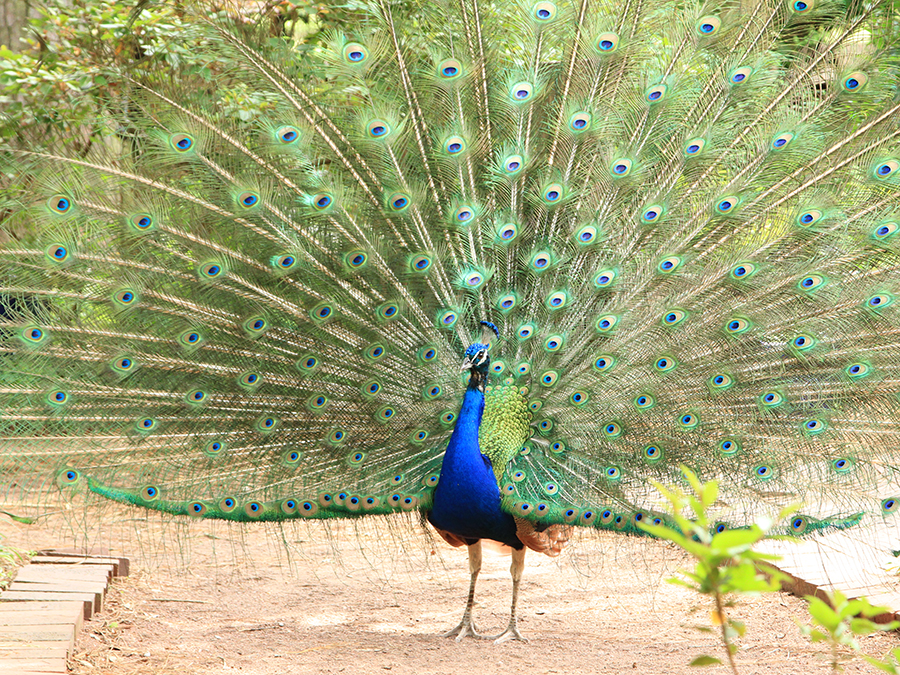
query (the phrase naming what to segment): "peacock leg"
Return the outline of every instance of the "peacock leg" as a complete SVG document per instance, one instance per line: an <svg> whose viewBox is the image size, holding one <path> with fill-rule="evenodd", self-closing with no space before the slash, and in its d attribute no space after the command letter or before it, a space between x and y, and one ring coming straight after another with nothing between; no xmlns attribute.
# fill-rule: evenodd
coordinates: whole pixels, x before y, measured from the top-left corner
<svg viewBox="0 0 900 675"><path fill-rule="evenodd" d="M509 640L519 640L527 643L527 639L522 636L517 627L516 609L519 587L524 568L526 548L524 547L518 550L513 549L512 554L512 561L510 569L513 583L510 621L506 630L494 639L495 644L503 643Z"/></svg>
<svg viewBox="0 0 900 675"><path fill-rule="evenodd" d="M471 578L469 592L465 610L460 624L451 630L443 634L444 637L455 637L457 642L467 636L480 639L484 637L477 633L472 616L474 601L475 584L482 565L482 550L481 541L477 540L474 544L468 545L468 555Z"/></svg>

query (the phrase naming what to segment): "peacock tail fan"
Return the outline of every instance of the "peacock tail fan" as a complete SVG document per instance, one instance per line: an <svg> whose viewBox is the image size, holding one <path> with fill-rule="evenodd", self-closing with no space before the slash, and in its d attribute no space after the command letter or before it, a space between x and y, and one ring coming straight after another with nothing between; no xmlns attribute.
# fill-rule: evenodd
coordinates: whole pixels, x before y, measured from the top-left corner
<svg viewBox="0 0 900 675"><path fill-rule="evenodd" d="M900 289L900 123L896 58L866 40L874 6L823 0L739 2L432 2L416 10L416 22L398 20L400 9L383 0L367 4L358 34L328 33L313 50L227 20L196 18L210 60L264 103L249 121L231 113L208 82L183 103L185 82L125 73L101 114L107 137L80 151L65 142L3 149L16 180L3 229L12 241L0 251L0 467L13 495L94 494L170 514L237 521L286 521L428 511L467 380L459 358L488 319L496 328L482 441L503 462L496 468L505 511L540 525L566 524L638 534L640 522L668 520L653 481L680 485L682 464L720 486L717 527L740 527L795 502L803 505L784 531L815 532L865 521L893 524L900 497L897 474Z"/></svg>

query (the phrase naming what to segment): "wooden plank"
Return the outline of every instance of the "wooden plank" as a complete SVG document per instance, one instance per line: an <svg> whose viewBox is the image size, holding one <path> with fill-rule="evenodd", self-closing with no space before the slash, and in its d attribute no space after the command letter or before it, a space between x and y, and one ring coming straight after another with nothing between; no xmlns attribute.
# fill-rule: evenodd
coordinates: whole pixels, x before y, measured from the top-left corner
<svg viewBox="0 0 900 675"><path fill-rule="evenodd" d="M15 645L4 643L0 650L0 663L7 658L31 658L35 657L44 658L67 658L73 650L70 650L61 643L48 642L40 643Z"/></svg>
<svg viewBox="0 0 900 675"><path fill-rule="evenodd" d="M73 612L62 612L49 610L45 611L9 610L3 608L9 605L0 604L0 634L5 626L26 625L73 625L80 629L80 623L83 619L82 610L80 606Z"/></svg>
<svg viewBox="0 0 900 675"><path fill-rule="evenodd" d="M7 653L12 653L23 654L27 656L43 657L55 654L58 656L67 657L74 649L74 641L68 642L63 640L49 641L37 641L25 642L5 641L0 635L0 654ZM0 655L0 659L5 658Z"/></svg>
<svg viewBox="0 0 900 675"><path fill-rule="evenodd" d="M22 581L48 581L61 579L103 581L110 579L114 569L112 565L100 565L80 566L43 564L44 565L28 565L19 569L16 574L15 580Z"/></svg>
<svg viewBox="0 0 900 675"><path fill-rule="evenodd" d="M77 601L67 602L63 601L55 602L23 602L12 602L0 603L0 630L3 626L12 625L32 625L36 624L49 625L74 625L76 633L82 629L84 617L83 604Z"/></svg>
<svg viewBox="0 0 900 675"><path fill-rule="evenodd" d="M83 620L102 608L102 602L112 576L123 576L129 573L129 559L105 555L89 557L67 552L62 555L38 555L28 565L20 570L10 587L0 595L0 675L62 675L67 673L67 657L74 648L76 632L81 629Z"/></svg>
<svg viewBox="0 0 900 675"><path fill-rule="evenodd" d="M46 548L36 552L41 555L52 555L73 556L90 557L94 558L99 557L114 558L119 556L114 555L108 547L98 546L92 546L88 549L80 547Z"/></svg>
<svg viewBox="0 0 900 675"><path fill-rule="evenodd" d="M128 576L128 571L129 563L127 558L94 558L74 556L38 555L31 559L31 564L49 564L81 566L102 565L113 565L114 569L114 576Z"/></svg>
<svg viewBox="0 0 900 675"><path fill-rule="evenodd" d="M42 588L45 590L59 590L64 589L73 590L79 592L97 592L104 594L109 585L103 580L64 580L30 581L25 581L13 580L8 588L13 589L17 584L20 588L16 590L35 590Z"/></svg>
<svg viewBox="0 0 900 675"><path fill-rule="evenodd" d="M128 576L130 571L130 562L129 558L112 553L108 548L102 547L93 547L89 550L72 548L50 549L44 549L38 552L39 555L60 556L79 556L89 558L110 558L118 560L119 573L116 576Z"/></svg>
<svg viewBox="0 0 900 675"><path fill-rule="evenodd" d="M92 594L95 613L101 611L106 589L105 585L82 582L72 582L56 584L28 583L13 582L3 594L20 592L31 593L53 593L79 595Z"/></svg>
<svg viewBox="0 0 900 675"><path fill-rule="evenodd" d="M21 625L17 626L4 626L0 632L0 642L4 643L23 642L64 642L73 646L75 633L74 625L37 626L31 625Z"/></svg>
<svg viewBox="0 0 900 675"><path fill-rule="evenodd" d="M107 587L105 582L65 580L53 582L34 582L14 580L8 587L9 590L36 591L77 592L94 593L98 595L102 598L105 594Z"/></svg>
<svg viewBox="0 0 900 675"><path fill-rule="evenodd" d="M27 672L45 675L49 673L67 674L66 658L58 658L24 657L22 658L6 658L0 661L0 672L4 675L22 675Z"/></svg>
<svg viewBox="0 0 900 675"><path fill-rule="evenodd" d="M82 607L82 601L70 599L70 602L49 600L27 601L17 601L0 604L0 612L37 611L59 611L66 612L74 610L81 611Z"/></svg>
<svg viewBox="0 0 900 675"><path fill-rule="evenodd" d="M66 614L51 611L41 612L18 611L6 612L0 611L0 633L3 633L3 626L64 626L75 625L75 617L81 618L81 609L79 606L77 614ZM0 604L0 609L4 606Z"/></svg>
<svg viewBox="0 0 900 675"><path fill-rule="evenodd" d="M93 557L62 555L55 555L39 554L30 559L30 564L50 564L80 566L88 567L94 565L112 565L117 568L120 563L120 559L111 557Z"/></svg>
<svg viewBox="0 0 900 675"><path fill-rule="evenodd" d="M110 564L114 565L118 565L121 559L117 557L107 556L102 557L96 556L66 555L61 555L45 553L39 553L30 560L31 564L38 563L70 564L75 565L79 564L86 565L97 564L106 565Z"/></svg>
<svg viewBox="0 0 900 675"><path fill-rule="evenodd" d="M61 625L72 625L76 633L82 629L84 619L83 604L79 602L60 602L48 603L59 605L59 607L42 610L29 610L20 608L33 603L21 602L11 602L7 603L0 603L0 631L6 626L29 625L44 625L48 626Z"/></svg>
<svg viewBox="0 0 900 675"><path fill-rule="evenodd" d="M0 603L4 602L27 601L40 601L44 602L77 600L83 603L83 613L85 619L90 619L94 611L96 597L94 594L84 593L46 592L34 591L16 591L6 590L0 596Z"/></svg>
<svg viewBox="0 0 900 675"><path fill-rule="evenodd" d="M75 646L75 623L67 626L4 626L0 633L0 648L11 649L10 645L18 644L53 643L53 646L71 649Z"/></svg>

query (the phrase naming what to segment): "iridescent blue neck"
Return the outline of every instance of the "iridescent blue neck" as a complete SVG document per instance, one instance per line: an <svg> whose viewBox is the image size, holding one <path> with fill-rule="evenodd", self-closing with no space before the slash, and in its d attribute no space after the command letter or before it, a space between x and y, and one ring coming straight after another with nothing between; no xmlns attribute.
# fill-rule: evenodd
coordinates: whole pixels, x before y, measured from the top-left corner
<svg viewBox="0 0 900 675"><path fill-rule="evenodd" d="M481 455L477 434L483 415L485 404L485 397L483 389L470 384L465 393L455 428L451 438L450 446L455 447L452 440L456 437L465 438L472 442L468 447L473 446Z"/></svg>
<svg viewBox="0 0 900 675"><path fill-rule="evenodd" d="M485 396L483 390L483 382L473 382L473 377L465 392L457 421L449 442L443 462L442 477L449 471L452 478L455 474L465 475L475 473L481 473L484 461L478 440L478 431L483 415L485 404Z"/></svg>
<svg viewBox="0 0 900 675"><path fill-rule="evenodd" d="M479 378L474 371L466 390L458 418L443 460L439 482L434 494L434 504L429 518L436 527L467 539L492 539L520 548L522 544L515 535L516 530L513 518L500 509L500 491L490 460L481 453L478 434L485 406L484 384L488 376L484 372Z"/></svg>

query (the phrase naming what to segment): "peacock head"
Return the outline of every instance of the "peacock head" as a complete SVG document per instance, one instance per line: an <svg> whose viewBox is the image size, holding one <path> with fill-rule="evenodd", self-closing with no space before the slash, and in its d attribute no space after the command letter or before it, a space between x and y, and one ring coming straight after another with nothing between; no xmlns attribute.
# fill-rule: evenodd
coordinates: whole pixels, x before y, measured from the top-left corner
<svg viewBox="0 0 900 675"><path fill-rule="evenodd" d="M481 321L483 332L481 340L472 344L466 349L461 369L462 371L469 370L470 374L469 385L483 390L487 379L490 362L489 350L492 338L499 337L499 331L493 323L486 321Z"/></svg>
<svg viewBox="0 0 900 675"><path fill-rule="evenodd" d="M490 362L489 350L490 348L488 344L477 342L469 346L466 350L462 365L460 370L470 370L478 373L483 376L487 375L488 369Z"/></svg>

